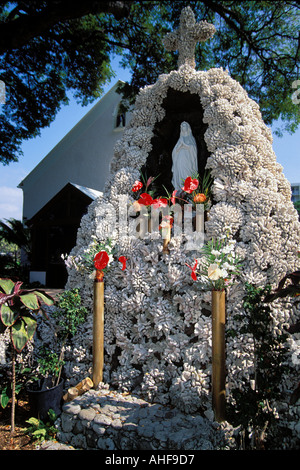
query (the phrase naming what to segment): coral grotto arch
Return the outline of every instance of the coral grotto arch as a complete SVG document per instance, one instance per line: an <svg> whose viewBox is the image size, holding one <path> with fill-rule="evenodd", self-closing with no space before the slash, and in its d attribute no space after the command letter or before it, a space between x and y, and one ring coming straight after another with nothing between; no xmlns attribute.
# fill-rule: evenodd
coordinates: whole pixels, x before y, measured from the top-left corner
<svg viewBox="0 0 300 470"><path fill-rule="evenodd" d="M184 64L176 71L160 76L156 83L141 90L137 98L131 122L116 146L111 171L103 196L90 205L88 213L83 217L72 256L81 256L93 241L93 236L104 240L111 225L109 208L113 206L118 214L119 203L123 196L132 203L132 185L139 176L140 169L147 165L149 155L155 151L157 134L162 133L171 110L166 105L171 94L199 99L201 107L195 104L195 113L203 116L200 126L204 134L206 168L210 169L214 179L213 192L214 201L206 227L207 237L220 236L226 225L237 240L237 250L245 260L240 282L228 292L227 303L228 329L235 325L234 314L242 310L243 286L246 281L262 286L268 283L275 285L283 275L297 268L297 253L300 237L300 227L297 214L291 202L291 190L273 151L271 131L263 122L258 105L249 98L245 90L222 69L198 71ZM211 343L210 295L192 282L187 266L198 254L187 250L184 241L173 238L170 243L170 255L161 258L162 240L149 237L141 241L133 237L118 237L118 223L110 234L117 249L130 259L124 272L114 265L106 276L105 289L105 361L104 380L117 388L141 394L149 400L173 404L187 412L210 409ZM248 381L253 371L253 345L245 335L227 339L227 390ZM91 364L91 317L74 341L74 346L68 372L73 381L86 372ZM280 329L292 323L298 307L283 300L273 305L274 327ZM92 283L90 277L70 268L67 288L79 286L86 305L92 306ZM166 169L171 166L167 156ZM190 104L186 112L193 112Z"/></svg>

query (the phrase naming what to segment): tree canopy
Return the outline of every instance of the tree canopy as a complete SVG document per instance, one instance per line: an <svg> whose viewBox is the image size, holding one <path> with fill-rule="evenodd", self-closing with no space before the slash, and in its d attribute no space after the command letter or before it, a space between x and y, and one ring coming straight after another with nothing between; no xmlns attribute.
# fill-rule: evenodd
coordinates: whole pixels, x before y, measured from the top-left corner
<svg viewBox="0 0 300 470"><path fill-rule="evenodd" d="M132 99L141 87L155 82L159 75L177 68L177 53L166 52L161 42L164 35L178 27L181 9L188 5L193 9L197 21L204 20L214 24L217 31L213 38L205 43L198 44L196 52L196 70L206 70L212 67L222 67L247 90L250 97L259 103L265 122L270 125L281 118L284 130L293 133L300 123L300 106L292 100L293 84L299 77L300 39L300 6L298 1L224 1L220 0L184 1L139 1L55 0L29 0L10 2L0 1L0 79L6 86L6 103L0 105L0 161L4 164L19 160L22 141L38 136L42 128L49 126L62 106L68 103L71 93L81 105L85 105L100 97L104 87L114 75L110 62L114 56L121 56L121 65L132 72L131 82L122 91Z"/></svg>

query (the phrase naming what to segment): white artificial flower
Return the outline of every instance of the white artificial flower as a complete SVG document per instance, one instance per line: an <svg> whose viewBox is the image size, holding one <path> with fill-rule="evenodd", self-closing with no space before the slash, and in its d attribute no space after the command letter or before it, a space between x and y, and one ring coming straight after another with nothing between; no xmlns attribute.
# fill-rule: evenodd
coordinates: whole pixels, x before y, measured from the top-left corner
<svg viewBox="0 0 300 470"><path fill-rule="evenodd" d="M222 269L227 270L227 271L231 270L233 266L228 263L229 262L224 262L222 265Z"/></svg>
<svg viewBox="0 0 300 470"><path fill-rule="evenodd" d="M224 279L228 277L228 272L224 269L219 270L221 271L220 274L220 278L223 278Z"/></svg>
<svg viewBox="0 0 300 470"><path fill-rule="evenodd" d="M219 267L218 264L211 264L208 268L208 278L211 280L217 280L221 278L222 276L222 271Z"/></svg>
<svg viewBox="0 0 300 470"><path fill-rule="evenodd" d="M211 250L211 254L215 256L219 256L221 253L217 250Z"/></svg>
<svg viewBox="0 0 300 470"><path fill-rule="evenodd" d="M226 246L222 248L222 253L224 254L228 254L232 252L233 252L233 246L230 244L226 245Z"/></svg>

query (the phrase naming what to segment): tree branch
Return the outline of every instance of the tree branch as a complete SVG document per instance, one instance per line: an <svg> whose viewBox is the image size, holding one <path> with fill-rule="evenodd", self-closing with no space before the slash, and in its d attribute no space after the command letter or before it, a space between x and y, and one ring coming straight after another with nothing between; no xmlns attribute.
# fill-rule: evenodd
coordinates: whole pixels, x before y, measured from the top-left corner
<svg viewBox="0 0 300 470"><path fill-rule="evenodd" d="M204 4L208 4L211 8L213 10L221 16L225 21L237 34L240 38L244 39L247 44L260 60L265 68L269 69L269 65L270 59L264 56L264 49L259 47L256 40L252 36L252 32L244 29L243 21L239 17L236 13L228 9L223 5L210 0L202 0ZM272 66L279 74L285 77L284 71L280 69L274 61ZM238 24L236 24L234 20L236 20Z"/></svg>
<svg viewBox="0 0 300 470"><path fill-rule="evenodd" d="M17 49L25 45L32 39L43 34L56 24L63 21L79 18L89 14L93 14L106 13L114 15L117 20L128 16L132 1L111 1L91 0L59 0L50 3L41 11L31 15L24 15L0 25L0 54L12 49Z"/></svg>

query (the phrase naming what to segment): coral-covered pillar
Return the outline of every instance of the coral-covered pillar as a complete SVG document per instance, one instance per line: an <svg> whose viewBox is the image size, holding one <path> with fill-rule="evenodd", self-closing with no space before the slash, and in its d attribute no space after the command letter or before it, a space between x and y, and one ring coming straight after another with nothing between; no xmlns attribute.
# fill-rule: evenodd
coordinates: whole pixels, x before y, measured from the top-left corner
<svg viewBox="0 0 300 470"><path fill-rule="evenodd" d="M225 291L213 290L212 293L212 399L213 409L216 421L221 422L225 420L225 403L226 399L225 392Z"/></svg>

